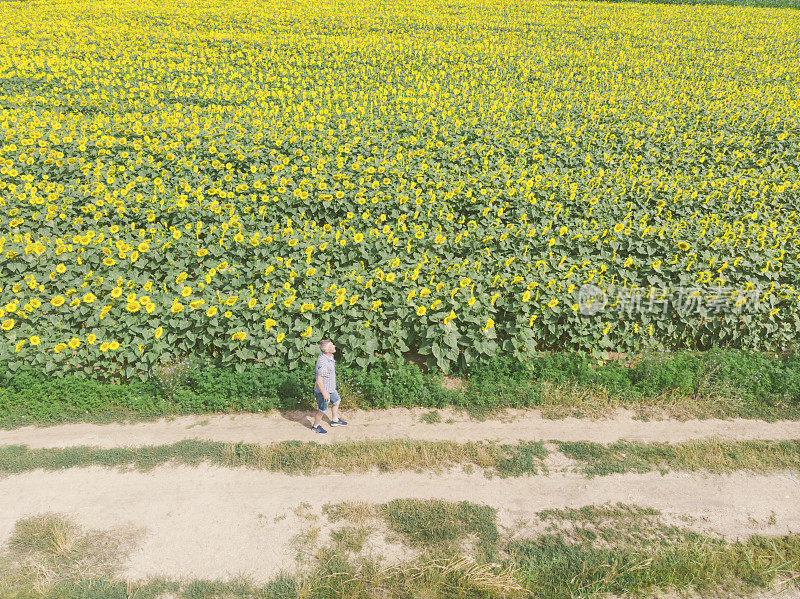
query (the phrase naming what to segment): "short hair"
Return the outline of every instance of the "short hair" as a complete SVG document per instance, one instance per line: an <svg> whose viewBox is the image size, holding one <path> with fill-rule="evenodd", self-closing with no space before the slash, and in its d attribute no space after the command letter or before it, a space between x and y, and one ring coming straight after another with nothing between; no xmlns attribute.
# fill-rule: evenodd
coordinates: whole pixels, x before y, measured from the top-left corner
<svg viewBox="0 0 800 599"><path fill-rule="evenodd" d="M321 351L325 352L324 351L328 345L329 344L333 344L333 342L329 339L322 339L319 343L320 352Z"/></svg>

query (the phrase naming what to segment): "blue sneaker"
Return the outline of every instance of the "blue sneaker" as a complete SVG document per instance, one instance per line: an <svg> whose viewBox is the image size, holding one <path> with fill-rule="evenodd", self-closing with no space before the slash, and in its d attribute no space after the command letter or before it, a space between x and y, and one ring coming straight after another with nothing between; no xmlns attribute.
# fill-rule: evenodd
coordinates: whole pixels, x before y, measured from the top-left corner
<svg viewBox="0 0 800 599"><path fill-rule="evenodd" d="M336 420L331 421L331 425L332 427L337 426L347 426L347 422L340 419Z"/></svg>
<svg viewBox="0 0 800 599"><path fill-rule="evenodd" d="M323 427L322 429L321 425L317 425L319 426L312 427L312 431L319 434L326 434L327 432Z"/></svg>

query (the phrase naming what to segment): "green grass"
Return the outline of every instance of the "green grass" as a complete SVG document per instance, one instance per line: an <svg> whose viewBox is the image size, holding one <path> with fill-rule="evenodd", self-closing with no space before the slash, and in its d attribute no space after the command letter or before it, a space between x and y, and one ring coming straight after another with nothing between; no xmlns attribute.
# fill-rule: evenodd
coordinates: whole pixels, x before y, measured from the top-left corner
<svg viewBox="0 0 800 599"><path fill-rule="evenodd" d="M703 470L714 473L722 473L737 470L749 470L761 472L769 472L800 468L800 440L773 441L769 440L734 441L700 440L674 444L619 441L608 445L589 442L576 442L554 441L561 453L578 462L578 470L590 477L629 472L643 473L653 471L696 471Z"/></svg>
<svg viewBox="0 0 800 599"><path fill-rule="evenodd" d="M422 422L430 424L439 423L442 421L440 413L436 410L434 410L421 415L420 419Z"/></svg>
<svg viewBox="0 0 800 599"><path fill-rule="evenodd" d="M578 508L554 509L540 511L537 515L540 520L548 524L546 531L549 535L557 534L568 544L579 544L588 542L606 548L635 546L642 549L654 546L670 546L681 542L702 539L699 534L662 521L661 512L650 508L619 503L615 505L589 505Z"/></svg>
<svg viewBox="0 0 800 599"><path fill-rule="evenodd" d="M441 471L446 468L480 469L486 476L515 477L548 473L546 462L549 452L541 441L499 445L492 442L471 442L410 440L365 441L324 444L311 442L287 441L266 445L195 440L183 440L170 445L112 448L107 449L83 446L33 449L23 445L0 446L0 473L13 474L39 469L54 470L77 467L102 466L146 471L164 464L198 465L204 463L233 468L241 467L293 474L313 474L326 471L343 472L363 472L375 469L385 472L408 470L417 471ZM576 470L589 477L619 473L661 471L705 471L715 473L747 470L765 473L800 468L800 440L773 441L769 440L735 441L699 440L673 444L619 441L611 444L580 442L552 441L561 453L576 462Z"/></svg>
<svg viewBox="0 0 800 599"><path fill-rule="evenodd" d="M411 547L423 553L390 567L358 554L370 528L347 525L331 535L332 545L317 552L318 560L306 571L295 576L281 575L267 584L256 584L244 578L227 581L153 579L143 582L124 582L115 577L121 564L118 535L103 531L85 531L67 519L51 514L19 521L0 560L0 599L162 599L165 595L183 599L339 599L384 597L390 599L491 599L524 597L536 599L587 598L606 596L640 596L661 591L692 591L707 595L718 592L745 593L791 577L800 569L800 535L771 538L756 536L742 542L727 542L668 524L656 509L622 504L540 511L536 517L550 527L537 536L512 540L497 531L495 510L477 504L402 499L383 504L329 504L322 507L330 521L381 518ZM477 555L474 561L464 555L464 540L477 539Z"/></svg>
<svg viewBox="0 0 800 599"><path fill-rule="evenodd" d="M228 467L243 467L296 474L309 474L327 470L339 472L367 471L375 468L382 471L411 470L439 471L447 467L476 467L505 476L510 475L537 474L543 467L543 461L547 454L542 442L519 445L499 445L489 442L470 442L461 444L447 441L397 440L348 442L322 445L312 442L288 441L265 445L194 440L183 440L170 445L117 448L76 447L32 449L22 445L0 446L0 473L13 474L37 469L54 470L75 467L100 466L148 470L167 463L193 466L206 463Z"/></svg>
<svg viewBox="0 0 800 599"><path fill-rule="evenodd" d="M336 522L345 520L355 524L363 524L373 518L377 517L376 505L365 502L342 502L334 504L324 504L322 508L323 512L331 522Z"/></svg>
<svg viewBox="0 0 800 599"><path fill-rule="evenodd" d="M548 471L544 461L549 456L543 442L531 442L521 442L516 445L502 445L503 454L500 458L495 468L498 474L502 477L538 474L540 469L545 475Z"/></svg>
<svg viewBox="0 0 800 599"><path fill-rule="evenodd" d="M545 417L606 417L623 407L634 411L641 417L669 417L681 418L729 417L800 420L800 354L773 355L714 349L704 352L686 351L653 351L628 358L629 362L603 361L573 352L543 353L520 360L499 356L457 374L463 384L447 389L440 374L425 372L415 363L382 361L365 370L340 366L342 404L349 408L425 407L432 410L422 417L424 422L436 422L437 409L448 406L467 411L481 420L507 407L538 408ZM301 410L313 411L315 404L304 373L314 365L302 363L294 370L250 364L240 373L230 367L205 363L167 393L153 381L120 384L91 380L76 374L57 377L31 367L12 371L0 362L0 429L80 421L102 422L155 419L166 415Z"/></svg>
<svg viewBox="0 0 800 599"><path fill-rule="evenodd" d="M379 514L384 518L391 529L401 534L410 546L433 551L436 554L445 554L459 550L464 539L473 534L476 538L475 549L484 561L492 561L496 554L499 535L496 523L496 510L490 507L478 505L465 501L457 503L434 500L397 499L381 506Z"/></svg>
<svg viewBox="0 0 800 599"><path fill-rule="evenodd" d="M331 539L335 546L339 551L360 552L363 548L365 542L371 531L368 527L347 526L331 532Z"/></svg>
<svg viewBox="0 0 800 599"><path fill-rule="evenodd" d="M706 591L713 589L743 590L766 586L775 580L792 576L800 565L800 536L794 535L772 539L756 536L744 542L731 543L676 526L663 520L658 510L619 503L615 505L587 506L575 509L543 510L536 515L550 526L539 537L510 542L508 550L535 598L558 599L562 597L627 596L659 590Z"/></svg>
<svg viewBox="0 0 800 599"><path fill-rule="evenodd" d="M564 597L588 597L610 594L622 596L658 589L668 589L706 591L716 587L762 587L779 577L792 575L800 564L800 537L794 536L772 539L757 536L745 542L728 543L707 538L685 540L673 545L650 547L644 550L635 546L612 548L598 548L589 543L569 544L559 534L513 544L509 549L521 571L525 573L526 586L534 590L532 596L544 599L560 599Z"/></svg>

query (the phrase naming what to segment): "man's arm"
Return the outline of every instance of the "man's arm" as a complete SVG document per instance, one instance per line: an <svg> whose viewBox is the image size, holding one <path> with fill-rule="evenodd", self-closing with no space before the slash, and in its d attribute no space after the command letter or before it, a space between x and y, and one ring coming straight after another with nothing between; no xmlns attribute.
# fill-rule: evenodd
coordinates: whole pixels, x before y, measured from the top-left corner
<svg viewBox="0 0 800 599"><path fill-rule="evenodd" d="M319 388L325 400L327 401L331 400L329 394L325 387L324 382L322 375L318 375L316 381Z"/></svg>

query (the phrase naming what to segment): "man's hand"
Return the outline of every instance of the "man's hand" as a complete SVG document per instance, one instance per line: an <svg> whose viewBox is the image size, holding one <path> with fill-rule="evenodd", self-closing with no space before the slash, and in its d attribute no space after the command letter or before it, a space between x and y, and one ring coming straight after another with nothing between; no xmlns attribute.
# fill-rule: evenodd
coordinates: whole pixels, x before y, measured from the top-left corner
<svg viewBox="0 0 800 599"><path fill-rule="evenodd" d="M329 393L325 392L327 393L323 393L323 397L326 402L328 402L330 401L330 397Z"/></svg>

